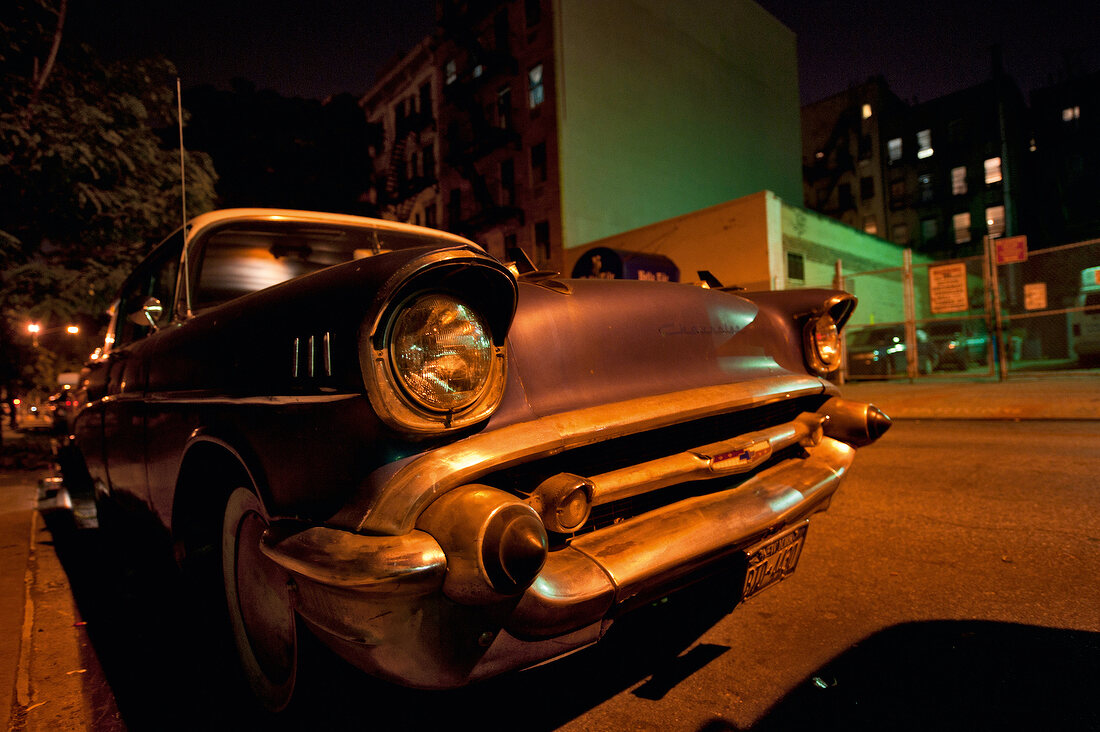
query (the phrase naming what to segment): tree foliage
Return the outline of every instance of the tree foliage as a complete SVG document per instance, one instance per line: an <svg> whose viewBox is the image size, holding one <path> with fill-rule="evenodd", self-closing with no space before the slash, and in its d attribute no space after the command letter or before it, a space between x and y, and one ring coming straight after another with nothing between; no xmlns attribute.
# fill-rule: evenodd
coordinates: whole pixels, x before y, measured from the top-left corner
<svg viewBox="0 0 1100 732"><path fill-rule="evenodd" d="M65 0L14 0L0 8L0 306L8 323L0 331L0 380L34 374L33 354L27 355L20 328L31 319L51 328L75 321L94 332L121 278L133 263L180 224L182 216L179 150L163 143L158 131L176 125L176 72L170 61L162 58L105 65L90 48L64 41ZM207 154L187 155L187 211L189 216L213 208L215 173Z"/></svg>

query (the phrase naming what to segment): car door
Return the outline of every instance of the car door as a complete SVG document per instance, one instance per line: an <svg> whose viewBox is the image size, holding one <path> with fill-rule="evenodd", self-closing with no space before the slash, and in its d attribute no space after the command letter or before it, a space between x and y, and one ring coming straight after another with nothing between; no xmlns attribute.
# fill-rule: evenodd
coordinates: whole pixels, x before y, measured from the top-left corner
<svg viewBox="0 0 1100 732"><path fill-rule="evenodd" d="M156 350L157 334L171 322L182 237L180 233L160 246L125 282L117 305L115 340L106 356L107 372L103 405L103 445L110 494L115 503L124 508L144 508L148 506L148 479L146 461L146 428L148 417L146 387L151 359ZM161 308L145 311L150 298L156 298Z"/></svg>

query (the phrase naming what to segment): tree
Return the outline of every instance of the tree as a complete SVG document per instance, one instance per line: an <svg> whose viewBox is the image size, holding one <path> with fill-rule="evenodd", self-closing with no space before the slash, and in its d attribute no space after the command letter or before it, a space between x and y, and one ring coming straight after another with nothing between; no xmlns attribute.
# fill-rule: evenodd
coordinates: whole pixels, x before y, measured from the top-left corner
<svg viewBox="0 0 1100 732"><path fill-rule="evenodd" d="M107 65L88 47L64 41L65 0L17 0L0 8L0 192L0 307L7 322L0 330L0 378L6 373L10 388L24 389L42 377L33 377L40 359L23 339L25 322L36 319L53 326L75 321L93 335L103 324L102 314L127 270L182 222L179 150L163 144L156 131L176 125L175 67L163 58ZM189 153L186 167L188 216L213 208L215 175L209 156ZM73 363L54 363L53 368L72 368Z"/></svg>

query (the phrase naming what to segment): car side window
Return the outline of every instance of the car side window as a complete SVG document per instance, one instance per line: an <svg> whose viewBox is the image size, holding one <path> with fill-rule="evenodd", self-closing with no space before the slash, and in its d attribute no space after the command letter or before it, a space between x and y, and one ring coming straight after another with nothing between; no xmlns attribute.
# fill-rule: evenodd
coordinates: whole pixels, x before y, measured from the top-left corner
<svg viewBox="0 0 1100 732"><path fill-rule="evenodd" d="M116 335L114 346L121 347L145 337L155 330L152 325L135 323L129 316L140 311L150 296L159 299L162 309L161 313L155 320L156 328L162 327L172 320L180 258L183 242L182 230L162 244L129 278L120 295Z"/></svg>

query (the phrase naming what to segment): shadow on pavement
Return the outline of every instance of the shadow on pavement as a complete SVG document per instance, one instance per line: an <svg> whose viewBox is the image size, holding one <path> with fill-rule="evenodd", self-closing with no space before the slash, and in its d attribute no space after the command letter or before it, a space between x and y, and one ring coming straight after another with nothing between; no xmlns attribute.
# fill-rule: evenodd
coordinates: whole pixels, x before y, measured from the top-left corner
<svg viewBox="0 0 1100 732"><path fill-rule="evenodd" d="M936 621L901 624L874 634L813 673L768 711L765 717L749 728L755 732L790 730L1100 730L1100 707L1095 686L1100 676L1100 633L983 621ZM719 720L702 728L708 732L739 729Z"/></svg>

